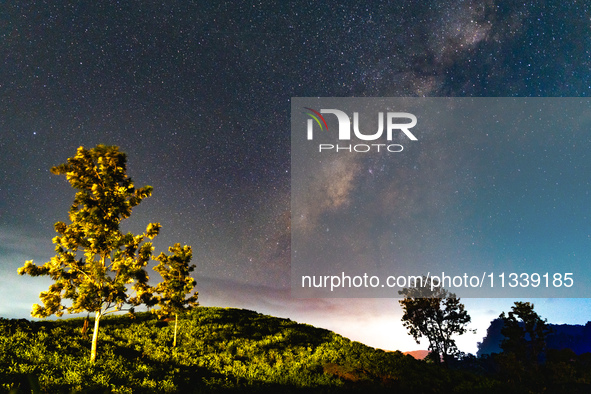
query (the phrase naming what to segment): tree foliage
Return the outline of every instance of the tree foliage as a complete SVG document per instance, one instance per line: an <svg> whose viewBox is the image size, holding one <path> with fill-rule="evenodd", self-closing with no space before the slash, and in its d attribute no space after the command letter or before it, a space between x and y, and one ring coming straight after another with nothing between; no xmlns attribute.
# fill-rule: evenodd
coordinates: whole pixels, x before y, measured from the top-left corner
<svg viewBox="0 0 591 394"><path fill-rule="evenodd" d="M70 224L59 221L54 226L58 236L53 238L56 254L50 261L39 267L29 260L17 272L22 275L49 276L54 282L47 291L41 292L40 297L43 305L34 305L32 315L36 317L46 317L54 314L60 317L65 311L72 313L87 311L95 314L95 326L91 351L91 361L95 360L97 336L100 318L107 313L125 310L131 311L140 304L152 304L152 289L148 283L149 277L145 268L152 257L153 247L150 241L158 234L161 227L159 223L150 223L143 234L122 233L120 223L131 216L132 209L152 194L152 186L147 186L136 189L131 179L127 176L126 155L115 146L99 145L92 149L78 148L75 156L68 159L66 163L53 167L50 172L59 175L64 175L73 188L77 190L69 215Z"/></svg>
<svg viewBox="0 0 591 394"><path fill-rule="evenodd" d="M467 326L471 319L460 300L456 295L439 286L431 286L431 278L424 277L413 287L405 288L398 293L405 297L399 302L403 309L403 324L418 344L421 337L426 337L429 342L429 349L438 363L441 359L445 362L459 353L455 340L452 336L464 334L468 331Z"/></svg>
<svg viewBox="0 0 591 394"><path fill-rule="evenodd" d="M169 248L170 256L162 253L154 259L160 262L154 269L162 276L163 280L154 288L159 309L154 310L160 318L166 316L175 315L175 325L173 346L176 346L178 318L178 316L198 305L198 293L195 292L187 298L186 296L190 294L196 286L196 281L189 275L194 269L196 265L189 265L192 257L192 251L191 247L186 245L182 247L178 243Z"/></svg>
<svg viewBox="0 0 591 394"><path fill-rule="evenodd" d="M527 302L515 302L507 316L504 312L499 316L504 324L500 332L504 337L501 343L501 348L506 352L515 354L518 359L534 363L539 362L540 357L546 349L546 338L550 331L546 321L542 319L534 310L534 304Z"/></svg>

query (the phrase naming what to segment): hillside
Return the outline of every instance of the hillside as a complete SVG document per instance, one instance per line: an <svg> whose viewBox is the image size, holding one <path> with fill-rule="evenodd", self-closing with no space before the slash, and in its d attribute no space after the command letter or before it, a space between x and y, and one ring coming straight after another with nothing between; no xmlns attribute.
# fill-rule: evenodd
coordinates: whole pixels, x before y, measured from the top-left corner
<svg viewBox="0 0 591 394"><path fill-rule="evenodd" d="M453 389L467 392L490 381L470 374L452 371L422 362L398 352L384 352L347 339L330 331L246 310L201 307L179 322L179 346L172 348L172 327L146 313L129 316L114 316L103 319L99 336L99 356L95 366L88 363L90 340L80 333L84 321L80 318L40 322L0 319L0 388L6 392L37 392L136 393L259 392L331 392L412 390L416 392L447 392Z"/></svg>

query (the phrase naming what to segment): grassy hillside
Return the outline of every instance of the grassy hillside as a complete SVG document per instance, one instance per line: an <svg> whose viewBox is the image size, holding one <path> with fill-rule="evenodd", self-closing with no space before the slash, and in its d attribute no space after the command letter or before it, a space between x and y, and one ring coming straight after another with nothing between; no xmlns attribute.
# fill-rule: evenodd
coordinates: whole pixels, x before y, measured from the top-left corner
<svg viewBox="0 0 591 394"><path fill-rule="evenodd" d="M478 388L493 387L493 381L466 372L452 371L416 360L399 352L383 352L349 340L330 331L245 310L201 307L179 322L179 345L171 349L173 323L160 322L149 314L139 314L134 318L127 316L108 317L101 321L98 362L93 366L88 362L90 340L81 333L83 318L39 322L0 319L0 389L5 392L28 392L145 393L256 392L317 392L384 391L411 390L415 392L472 392Z"/></svg>

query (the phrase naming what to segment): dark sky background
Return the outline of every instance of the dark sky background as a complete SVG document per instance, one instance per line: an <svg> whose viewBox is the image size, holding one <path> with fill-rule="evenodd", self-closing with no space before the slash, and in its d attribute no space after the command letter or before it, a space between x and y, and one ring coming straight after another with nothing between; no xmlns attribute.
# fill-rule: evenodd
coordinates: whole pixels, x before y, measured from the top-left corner
<svg viewBox="0 0 591 394"><path fill-rule="evenodd" d="M281 2L153 1L103 2L20 1L0 4L0 316L26 318L40 291L48 286L49 280L16 276L16 269L32 258L38 265L53 256L53 223L65 219L74 194L65 179L50 174L49 167L65 162L82 145L89 148L99 143L118 146L128 154L128 173L138 186L153 185L155 194L138 206L124 228L141 232L148 222L160 222L163 228L155 243L157 253L176 242L192 245L198 270L201 304L245 307L327 327L374 346L406 349L413 344L404 337L396 300L297 300L290 297L290 97L407 96L588 96L591 91L591 15L586 2L454 1ZM551 322L585 322L591 313L589 300L538 300L539 313ZM469 338L463 349L474 351L489 322L515 300L466 300L480 334Z"/></svg>

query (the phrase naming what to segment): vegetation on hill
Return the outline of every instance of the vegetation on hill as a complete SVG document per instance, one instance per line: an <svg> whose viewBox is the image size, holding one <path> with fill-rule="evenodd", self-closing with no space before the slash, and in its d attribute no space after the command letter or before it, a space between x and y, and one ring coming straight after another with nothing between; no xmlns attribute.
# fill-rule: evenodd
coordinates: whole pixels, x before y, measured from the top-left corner
<svg viewBox="0 0 591 394"><path fill-rule="evenodd" d="M99 332L99 343L102 350L94 364L88 360L88 338L81 333L84 319L76 318L56 321L0 320L0 386L4 392L37 392L60 393L80 392L93 393L192 393L228 391L233 392L319 392L412 390L418 392L474 391L478 387L494 387L495 382L475 374L449 370L414 359L399 352L384 352L347 339L333 332L288 320L263 315L247 310L200 307L178 322L180 327L177 347L171 347L174 325L157 320L153 314L139 313L135 317L114 315L104 318L105 329Z"/></svg>
<svg viewBox="0 0 591 394"><path fill-rule="evenodd" d="M98 339L101 350L95 363L89 362L89 333L83 333L84 318L48 321L10 320L0 318L0 392L13 393L199 393L224 392L338 393L342 392L485 393L543 393L589 393L591 388L591 354L577 355L565 352L549 353L544 364L529 365L507 353L480 358L464 356L446 365L417 360L398 352L386 352L352 341L330 331L245 310L208 307L199 307L178 320L179 328L176 347L171 346L174 336L174 324L158 320L155 314L113 315L102 318L105 329L99 332Z"/></svg>

